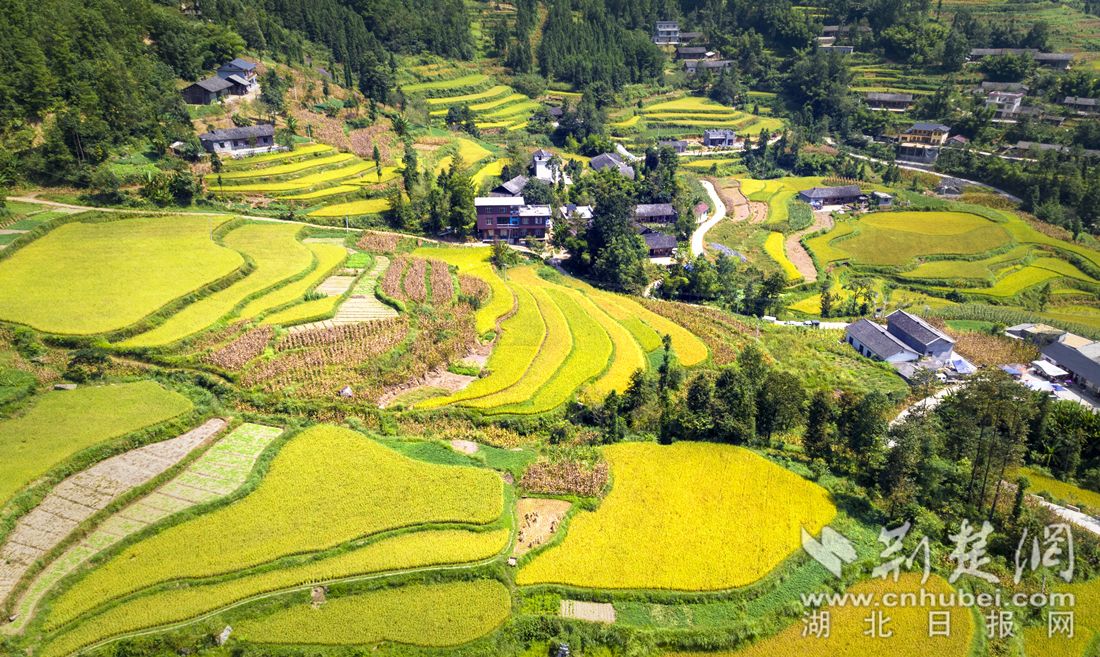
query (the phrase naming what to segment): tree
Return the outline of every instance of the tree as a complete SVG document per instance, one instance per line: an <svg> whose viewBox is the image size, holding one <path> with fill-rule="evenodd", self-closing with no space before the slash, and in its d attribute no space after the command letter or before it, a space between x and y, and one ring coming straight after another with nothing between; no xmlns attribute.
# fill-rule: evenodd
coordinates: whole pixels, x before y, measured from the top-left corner
<svg viewBox="0 0 1100 657"><path fill-rule="evenodd" d="M791 373L770 370L757 392L756 405L756 428L770 443L773 433L789 431L802 424L805 418L806 392L799 378Z"/></svg>
<svg viewBox="0 0 1100 657"><path fill-rule="evenodd" d="M808 457L812 459L821 459L828 463L832 464L834 456L835 424L835 405L829 393L819 390L811 398L807 414L807 422L802 442L804 450Z"/></svg>

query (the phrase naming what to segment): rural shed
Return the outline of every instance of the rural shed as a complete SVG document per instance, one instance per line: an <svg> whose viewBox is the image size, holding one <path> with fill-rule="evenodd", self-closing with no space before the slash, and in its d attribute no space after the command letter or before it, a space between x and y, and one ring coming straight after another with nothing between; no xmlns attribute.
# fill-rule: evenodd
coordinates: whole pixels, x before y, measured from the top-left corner
<svg viewBox="0 0 1100 657"><path fill-rule="evenodd" d="M193 83L182 90L181 94L186 103L198 105L208 105L219 101L229 95L234 83L228 80L215 76Z"/></svg>
<svg viewBox="0 0 1100 657"><path fill-rule="evenodd" d="M1069 373L1065 370L1050 362L1042 360L1036 360L1031 363L1044 377L1049 379L1069 377Z"/></svg>

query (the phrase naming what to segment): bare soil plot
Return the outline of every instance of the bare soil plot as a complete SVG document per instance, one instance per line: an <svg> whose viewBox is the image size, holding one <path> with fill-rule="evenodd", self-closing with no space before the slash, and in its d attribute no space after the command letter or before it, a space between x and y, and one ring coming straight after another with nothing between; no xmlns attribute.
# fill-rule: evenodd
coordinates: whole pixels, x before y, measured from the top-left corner
<svg viewBox="0 0 1100 657"><path fill-rule="evenodd" d="M159 488L108 518L97 528L51 563L33 580L14 607L15 622L0 626L0 631L11 634L21 631L41 600L59 581L91 558L127 537L181 510L222 497L238 489L247 479L256 461L267 446L284 431L280 428L248 423L239 426L211 447L184 471Z"/></svg>
<svg viewBox="0 0 1100 657"><path fill-rule="evenodd" d="M202 425L177 437L129 451L98 463L62 481L32 510L20 519L0 550L0 603L4 600L35 562L67 538L78 526L124 493L146 483L167 470L224 429L227 423L222 419L211 419Z"/></svg>
<svg viewBox="0 0 1100 657"><path fill-rule="evenodd" d="M581 601L576 601L563 599L560 603L560 615L565 618L569 618L587 621L611 624L615 622L616 618L614 607L611 603L597 603Z"/></svg>
<svg viewBox="0 0 1100 657"><path fill-rule="evenodd" d="M521 498L517 504L517 516L519 520L519 526L515 545L513 551L513 555L520 556L546 543L560 527L561 522L571 507L571 503L563 500L536 498Z"/></svg>
<svg viewBox="0 0 1100 657"><path fill-rule="evenodd" d="M814 283L818 277L817 270L811 257L801 242L802 236L833 227L833 221L830 213L820 211L813 213L814 219L813 224L809 227L786 236L785 250L789 259L795 266L803 277L805 282Z"/></svg>

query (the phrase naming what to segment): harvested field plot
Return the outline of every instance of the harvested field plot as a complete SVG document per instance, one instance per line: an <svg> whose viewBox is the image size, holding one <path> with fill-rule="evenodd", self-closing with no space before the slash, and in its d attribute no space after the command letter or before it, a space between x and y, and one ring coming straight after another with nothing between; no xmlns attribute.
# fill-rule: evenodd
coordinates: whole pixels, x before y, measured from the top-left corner
<svg viewBox="0 0 1100 657"><path fill-rule="evenodd" d="M214 243L209 234L227 218L212 215L208 217L184 216L133 218L93 223L78 222L61 226L0 262L0 319L25 324L46 332L87 335L106 332L130 326L165 305L235 271L244 261L237 252Z"/></svg>
<svg viewBox="0 0 1100 657"><path fill-rule="evenodd" d="M516 575L520 585L551 583L593 588L626 589L716 590L740 587L759 580L799 547L801 526L816 532L832 519L836 511L825 490L745 449L717 444L685 443L663 446L647 443L624 443L604 449L614 479L611 491L595 512L582 512L573 517L563 542L539 554ZM670 470L678 473L676 477L666 476Z"/></svg>
<svg viewBox="0 0 1100 657"><path fill-rule="evenodd" d="M887 627L895 634L889 638L865 635L868 624L864 619L871 613L864 607L850 605L831 610L831 630L828 637L803 636L803 623L797 622L776 636L761 640L741 651L697 653L669 653L668 657L771 657L778 655L810 654L820 657L925 657L932 654L947 657L963 657L970 654L970 644L975 628L970 609L961 607L904 607L889 609L886 613L892 620ZM920 575L905 573L896 583L891 580L869 580L853 586L850 592L880 595L887 593L920 592ZM951 631L948 636L929 636L928 621L930 611L950 611ZM950 594L953 588L944 580L934 575L923 587L932 594Z"/></svg>
<svg viewBox="0 0 1100 657"><path fill-rule="evenodd" d="M494 328L497 320L512 310L515 303L514 295L495 270L489 260L490 248L421 247L413 252L412 256L441 260L458 268L461 273L484 281L491 289L491 298L476 311L476 330L480 333L484 333Z"/></svg>
<svg viewBox="0 0 1100 657"><path fill-rule="evenodd" d="M22 488L81 451L133 431L154 425L185 413L193 407L190 400L151 381L133 383L84 387L70 391L56 391L45 394L19 416L0 422L0 502L6 501Z"/></svg>
<svg viewBox="0 0 1100 657"><path fill-rule="evenodd" d="M275 438L282 434L282 429L244 423L222 438L184 471L163 486L111 516L90 534L51 563L34 579L15 606L18 617L14 627L19 630L32 616L39 601L63 578L93 557L133 534L165 518L173 511L214 500L235 491L244 483L258 457Z"/></svg>
<svg viewBox="0 0 1100 657"><path fill-rule="evenodd" d="M146 483L177 463L198 447L225 428L226 422L221 419L212 419L195 429L177 437L132 450L100 462L62 481L35 508L20 519L0 550L0 559L6 566L0 573L0 601L4 600L33 563L64 540L82 523L104 508L122 494Z"/></svg>
<svg viewBox="0 0 1100 657"><path fill-rule="evenodd" d="M168 529L130 547L80 581L56 601L50 620L52 626L119 596L163 582L229 572L265 563L283 556L321 550L381 531L431 522L464 522L484 524L494 521L503 511L502 481L494 472L480 469L439 466L411 460L355 432L321 424L300 433L282 448L259 487L246 497L230 505Z"/></svg>
<svg viewBox="0 0 1100 657"><path fill-rule="evenodd" d="M410 586L346 596L330 600L316 610L302 604L277 612L266 618L242 622L237 632L240 639L259 643L327 645L363 645L385 641L422 646L451 646L463 644L489 633L505 621L511 610L509 591L496 580L477 580L466 582Z"/></svg>
<svg viewBox="0 0 1100 657"><path fill-rule="evenodd" d="M489 531L441 530L406 533L334 555L275 570L210 584L199 583L155 593L124 603L86 621L63 633L48 645L45 655L64 654L79 647L122 633L179 622L261 594L311 583L358 575L405 569L472 562L490 558L500 553L508 543L509 533L507 529Z"/></svg>

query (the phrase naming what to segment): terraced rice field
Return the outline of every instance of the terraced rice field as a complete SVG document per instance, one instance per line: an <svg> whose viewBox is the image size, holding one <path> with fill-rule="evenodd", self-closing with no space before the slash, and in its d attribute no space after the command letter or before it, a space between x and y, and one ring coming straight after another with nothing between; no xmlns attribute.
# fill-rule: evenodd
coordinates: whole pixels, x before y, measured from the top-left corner
<svg viewBox="0 0 1100 657"><path fill-rule="evenodd" d="M207 296L187 306L160 325L149 331L126 340L122 345L128 347L151 347L167 345L202 331L230 313L242 303L266 289L271 288L305 272L312 264L312 253L296 238L302 227L292 224L257 223L239 227L225 236L224 243L249 258L256 266L249 275L225 289Z"/></svg>
<svg viewBox="0 0 1100 657"><path fill-rule="evenodd" d="M1027 477L1030 482L1030 490L1037 493L1042 492L1048 493L1057 500L1078 506L1082 506L1095 510L1100 510L1100 494L1054 478L1028 468L1020 468L1018 474Z"/></svg>
<svg viewBox="0 0 1100 657"><path fill-rule="evenodd" d="M797 622L777 635L759 640L743 650L700 653L667 653L668 657L770 657L777 655L813 654L817 657L923 657L940 654L945 657L962 657L969 654L975 630L975 622L970 609L962 607L906 606L877 611L891 620L881 628L894 634L890 637L870 635L865 632L871 626L864 620L875 612L857 604L830 609L830 631L827 636L802 635L806 622ZM884 594L921 593L920 574L906 573L896 581L875 579L861 582L850 589L853 594L873 594L879 602ZM950 614L950 631L947 636L929 636L929 612ZM953 588L939 576L932 576L922 588L934 595L949 595ZM1041 652L1035 654L1052 655L1056 653Z"/></svg>
<svg viewBox="0 0 1100 657"><path fill-rule="evenodd" d="M371 198L330 205L309 212L307 216L311 217L328 218L350 216L358 216L380 214L390 208L390 201L385 198Z"/></svg>
<svg viewBox="0 0 1100 657"><path fill-rule="evenodd" d="M441 584L417 585L344 596L328 601L318 611L300 605L276 612L269 617L242 622L237 632L243 639L259 643L325 645L359 645L390 641L401 644L429 647L457 646L485 635L502 624L512 610L509 591L497 580L476 580Z"/></svg>
<svg viewBox="0 0 1100 657"><path fill-rule="evenodd" d="M794 282L800 280L802 276L798 269L788 257L785 248L785 237L782 233L773 231L769 233L764 244L764 248L767 254L779 264L788 282Z"/></svg>
<svg viewBox="0 0 1100 657"><path fill-rule="evenodd" d="M0 503L6 502L21 489L84 450L105 443L131 432L160 423L183 414L193 407L186 397L166 389L152 380L132 383L82 387L71 391L54 391L41 396L26 410L0 423Z"/></svg>
<svg viewBox="0 0 1100 657"><path fill-rule="evenodd" d="M305 245L315 258L316 265L305 277L273 290L248 303L240 310L239 315L242 319L252 319L264 313L290 303L302 300L305 295L329 276L330 272L340 265L348 256L347 249L342 246L326 243L310 243Z"/></svg>
<svg viewBox="0 0 1100 657"><path fill-rule="evenodd" d="M211 232L229 218L213 215L206 217L182 216L129 218L97 222L79 222L63 225L20 249L0 263L0 319L31 326L42 331L63 334L89 335L121 329L136 323L162 307L234 272L245 263L240 254L211 240Z"/></svg>
<svg viewBox="0 0 1100 657"><path fill-rule="evenodd" d="M644 347L634 336L637 331L648 348L660 346L657 330L671 330L675 335L674 349L683 349L683 363L693 365L707 358L707 348L689 333L623 297L597 292L581 285L566 285L544 279L531 266L510 269L508 285L517 299L517 313L502 323L502 333L487 364L489 374L475 380L464 389L451 395L427 400L419 405L426 408L455 404L477 409L486 414L538 414L558 408L578 393L588 400L601 400L611 391L624 392L634 371L646 368ZM625 324L629 319L647 328Z"/></svg>
<svg viewBox="0 0 1100 657"><path fill-rule="evenodd" d="M745 449L727 445L681 442L668 446L645 443L622 443L603 448L611 469L612 489L596 511L582 511L573 517L563 542L536 555L517 575L518 585L559 584L588 588L711 591L743 586L763 578L801 545L801 527L816 534L836 513L827 491Z"/></svg>
<svg viewBox="0 0 1100 657"><path fill-rule="evenodd" d="M31 510L20 517L0 548L0 561L6 566L0 573L0 601L5 600L35 563L45 558L47 554L71 536L74 530L128 491L143 485L178 463L205 442L225 428L226 422L221 419L212 419L200 426L173 438L146 445L103 460L67 478L57 485Z"/></svg>
<svg viewBox="0 0 1100 657"><path fill-rule="evenodd" d="M266 593L354 576L443 565L469 563L492 558L507 548L510 536L507 528L478 532L454 529L413 532L403 534L275 570L241 576L230 580L207 583L199 582L146 595L113 607L61 634L47 649L50 654L63 654L75 648L124 633L181 622Z"/></svg>
<svg viewBox="0 0 1100 657"><path fill-rule="evenodd" d="M523 127L534 111L540 107L539 103L515 91L512 87L500 84L489 86L491 79L481 74L473 74L449 80L421 83L404 87L407 93L421 93L429 96L426 100L432 117L443 118L451 107L467 106L473 113L478 127L483 130L514 130Z"/></svg>
<svg viewBox="0 0 1100 657"><path fill-rule="evenodd" d="M255 566L286 556L319 551L383 531L429 523L460 522L485 525L494 521L503 513L503 490L501 477L489 470L436 465L410 459L356 432L333 426L317 425L299 433L282 447L258 487L239 501L178 524L128 547L56 598L47 620L47 628L56 628L110 600L165 582L227 573Z"/></svg>
<svg viewBox="0 0 1100 657"><path fill-rule="evenodd" d="M180 474L153 492L139 499L108 518L82 540L46 566L30 585L15 606L17 621L4 629L21 630L32 617L38 604L60 581L89 560L127 538L180 511L227 496L240 488L247 478L259 456L283 430L278 428L246 423L239 426L206 451Z"/></svg>
<svg viewBox="0 0 1100 657"><path fill-rule="evenodd" d="M677 99L661 101L644 106L642 110L642 117L649 128L659 127L664 132L670 129L682 128L685 132L694 129L718 127L735 129L739 135L754 135L764 130L773 131L781 129L784 125L781 120L769 117L757 116L720 104L706 98L689 96Z"/></svg>

